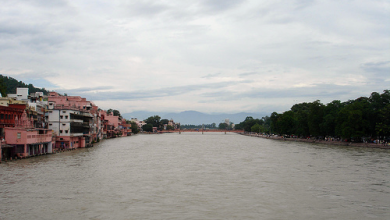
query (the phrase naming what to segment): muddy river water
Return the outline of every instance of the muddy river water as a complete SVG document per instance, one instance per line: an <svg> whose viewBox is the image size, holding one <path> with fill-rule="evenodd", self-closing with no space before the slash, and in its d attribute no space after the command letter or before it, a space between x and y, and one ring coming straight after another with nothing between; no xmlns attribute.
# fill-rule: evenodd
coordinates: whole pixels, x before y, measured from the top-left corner
<svg viewBox="0 0 390 220"><path fill-rule="evenodd" d="M90 148L37 157L0 164L0 219L203 219L381 219L390 219L390 150L320 145L309 143L287 142L223 133L178 133L158 135L139 135L102 141Z"/></svg>

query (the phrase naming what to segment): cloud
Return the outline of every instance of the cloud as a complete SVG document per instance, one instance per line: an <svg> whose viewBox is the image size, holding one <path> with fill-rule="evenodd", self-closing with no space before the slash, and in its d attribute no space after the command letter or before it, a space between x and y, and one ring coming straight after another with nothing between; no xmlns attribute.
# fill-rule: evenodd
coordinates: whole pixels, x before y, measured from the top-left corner
<svg viewBox="0 0 390 220"><path fill-rule="evenodd" d="M271 1L238 0L164 1L137 0L133 1L47 1L40 0L16 1L0 1L0 65L2 74L36 84L41 80L42 84L69 95L79 95L106 106L112 103L112 108L137 110L142 108L163 109L198 109L217 112L228 111L257 111L261 109L274 107L281 111L296 100L309 101L320 99L324 102L335 99L346 100L368 95L373 91L388 89L389 71L389 44L390 27L385 22L390 19L389 3L381 0L366 1L317 1L313 0Z"/></svg>
<svg viewBox="0 0 390 220"><path fill-rule="evenodd" d="M237 6L245 3L245 0L203 0L201 1L200 1L203 7L203 10L215 12L218 12L227 10L235 8L239 7Z"/></svg>
<svg viewBox="0 0 390 220"><path fill-rule="evenodd" d="M245 72L247 73L242 73L238 75L241 77L243 77L255 75L259 74L256 72Z"/></svg>
<svg viewBox="0 0 390 220"><path fill-rule="evenodd" d="M133 17L144 17L148 18L152 17L157 16L170 8L166 5L161 3L157 3L154 1L150 1L144 0L146 1L133 1L119 4L125 7L123 8L129 13L126 15Z"/></svg>
<svg viewBox="0 0 390 220"><path fill-rule="evenodd" d="M214 74L209 74L202 77L203 78L213 78L221 75L221 73L216 73Z"/></svg>
<svg viewBox="0 0 390 220"><path fill-rule="evenodd" d="M390 61L381 61L377 62L368 62L363 64L362 67L365 71L372 73L374 73L383 76L390 75Z"/></svg>
<svg viewBox="0 0 390 220"><path fill-rule="evenodd" d="M206 84L196 85L191 85L172 87L166 87L154 89L134 91L112 91L115 87L110 86L102 87L78 88L79 89L66 90L69 95L84 94L82 95L86 96L91 99L100 101L103 100L140 100L158 98L169 97L173 97L190 93L196 92L207 89L220 89L226 87L226 83L210 83Z"/></svg>

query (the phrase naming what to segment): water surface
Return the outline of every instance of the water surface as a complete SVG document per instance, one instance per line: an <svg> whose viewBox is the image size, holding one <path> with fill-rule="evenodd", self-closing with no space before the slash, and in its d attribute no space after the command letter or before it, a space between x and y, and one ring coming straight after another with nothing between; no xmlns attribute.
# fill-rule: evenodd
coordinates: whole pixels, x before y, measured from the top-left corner
<svg viewBox="0 0 390 220"><path fill-rule="evenodd" d="M91 148L22 160L0 164L0 219L276 219L390 219L390 150L320 145L306 143L277 141L231 134L217 133L181 133L183 134L139 135L102 141Z"/></svg>

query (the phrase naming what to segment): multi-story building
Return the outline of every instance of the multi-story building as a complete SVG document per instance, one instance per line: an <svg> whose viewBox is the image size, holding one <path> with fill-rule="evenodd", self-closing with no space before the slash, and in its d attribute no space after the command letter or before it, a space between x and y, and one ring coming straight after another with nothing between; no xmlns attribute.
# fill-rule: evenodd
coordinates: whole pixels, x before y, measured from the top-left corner
<svg viewBox="0 0 390 220"><path fill-rule="evenodd" d="M114 116L112 112L108 114L107 113L106 111L102 110L100 112L103 117L104 122L103 122L105 134L105 138L110 138L117 137L119 134L119 127L120 121L119 116Z"/></svg>
<svg viewBox="0 0 390 220"><path fill-rule="evenodd" d="M45 111L47 107L47 101L44 101L44 96L43 92L39 92L28 94L29 89L27 88L17 88L16 90L16 94L8 94L8 98L1 98L2 100L1 104L4 104L4 99L13 100L12 102L23 102L23 104L27 103L28 107L27 110L27 114L28 116L33 118L34 122L34 127L40 128L44 128L48 125L45 124Z"/></svg>
<svg viewBox="0 0 390 220"><path fill-rule="evenodd" d="M37 92L35 93L31 93L28 97L28 103L30 111L30 115L32 115L34 120L34 126L37 128L47 128L46 120L45 119L45 115L47 107L47 101L44 101L44 96L43 92Z"/></svg>
<svg viewBox="0 0 390 220"><path fill-rule="evenodd" d="M17 88L16 90L16 94L8 94L7 96L10 98L14 98L16 100L22 100L27 101L28 97L28 88Z"/></svg>
<svg viewBox="0 0 390 220"><path fill-rule="evenodd" d="M34 121L31 117L29 119L25 110L21 116L22 117L15 117L14 123L14 127L8 127L4 128L6 144L2 144L2 148L0 151L0 160L5 159L18 158L22 158L50 153L52 153L52 131L48 129L38 128L34 128Z"/></svg>
<svg viewBox="0 0 390 220"><path fill-rule="evenodd" d="M12 99L8 98L0 98L0 138L4 137L4 128L7 127L14 127L16 118L20 118L22 115L27 106L25 102L21 101L16 101Z"/></svg>
<svg viewBox="0 0 390 220"><path fill-rule="evenodd" d="M52 130L56 135L56 143L55 147L61 149L69 149L83 147L87 147L91 145L92 141L91 137L93 132L92 128L93 126L93 116L90 112L92 104L83 98L76 96L71 97L65 96L61 96L57 93L51 92L48 97L48 107L47 114L48 128Z"/></svg>
<svg viewBox="0 0 390 220"><path fill-rule="evenodd" d="M121 130L122 136L131 136L132 129L131 128L131 124L127 124L126 120L124 118L123 120L122 118L121 123L119 126L120 130Z"/></svg>

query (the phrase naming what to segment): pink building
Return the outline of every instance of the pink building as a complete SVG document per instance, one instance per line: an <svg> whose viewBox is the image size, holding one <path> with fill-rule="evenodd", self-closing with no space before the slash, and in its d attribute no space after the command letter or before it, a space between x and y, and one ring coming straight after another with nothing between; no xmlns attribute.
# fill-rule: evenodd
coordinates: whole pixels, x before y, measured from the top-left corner
<svg viewBox="0 0 390 220"><path fill-rule="evenodd" d="M127 124L126 120L124 119L122 119L121 124L119 126L122 133L122 136L131 136L132 129L131 128L131 124Z"/></svg>
<svg viewBox="0 0 390 220"><path fill-rule="evenodd" d="M105 119L109 122L109 124L113 125L115 127L113 128L118 128L118 127L120 123L120 121L119 116L114 116L112 112L109 114L106 113Z"/></svg>
<svg viewBox="0 0 390 220"><path fill-rule="evenodd" d="M121 136L130 136L132 131L131 128L131 124L126 124L126 120L122 119L118 116L114 116L112 112L111 111L108 115L106 111L102 110L100 112L104 127L103 132L105 138L111 138Z"/></svg>
<svg viewBox="0 0 390 220"><path fill-rule="evenodd" d="M19 118L15 118L15 127L8 127L4 128L5 137L7 148L3 148L2 153L2 160L17 157L22 158L50 153L52 153L52 131L48 129L34 128L33 123L33 119L28 119L25 111L19 120Z"/></svg>

